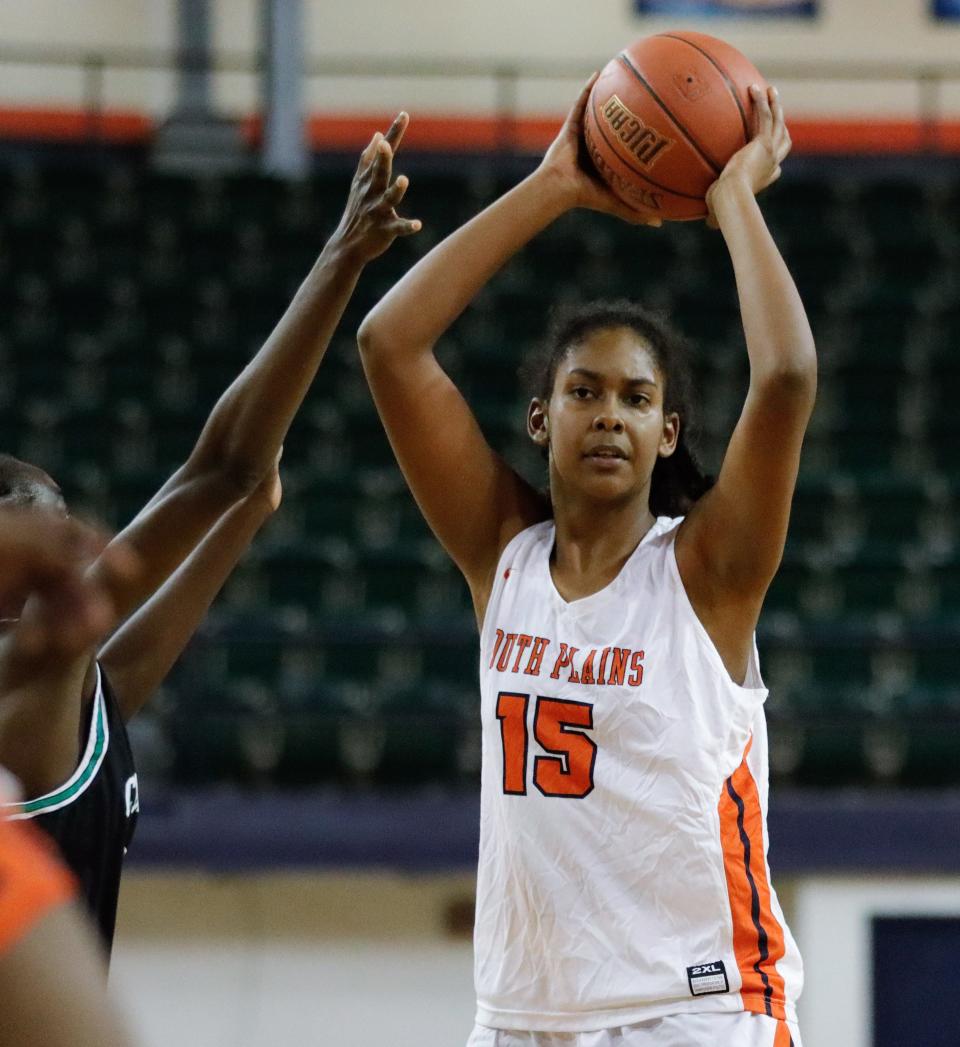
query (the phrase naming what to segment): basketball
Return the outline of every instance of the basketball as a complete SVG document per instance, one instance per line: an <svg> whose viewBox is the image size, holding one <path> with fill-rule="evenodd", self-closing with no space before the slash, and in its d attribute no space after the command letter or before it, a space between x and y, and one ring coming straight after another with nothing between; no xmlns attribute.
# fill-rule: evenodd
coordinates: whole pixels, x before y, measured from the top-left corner
<svg viewBox="0 0 960 1047"><path fill-rule="evenodd" d="M669 220L692 220L706 217L705 194L732 155L748 142L752 129L750 85L767 86L762 76L746 57L726 42L703 33L675 31L639 39L608 63L592 88L585 118L584 134L587 150L596 169L619 198L639 210L652 211Z"/></svg>

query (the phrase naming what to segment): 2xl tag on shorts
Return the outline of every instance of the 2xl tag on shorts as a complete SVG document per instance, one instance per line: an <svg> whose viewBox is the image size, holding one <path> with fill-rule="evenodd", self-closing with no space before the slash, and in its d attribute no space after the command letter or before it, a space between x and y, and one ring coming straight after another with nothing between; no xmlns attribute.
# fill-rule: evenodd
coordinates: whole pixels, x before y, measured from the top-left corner
<svg viewBox="0 0 960 1047"><path fill-rule="evenodd" d="M715 961L710 963L687 967L688 982L692 996L699 996L718 993L725 993L729 991L729 984L723 961Z"/></svg>

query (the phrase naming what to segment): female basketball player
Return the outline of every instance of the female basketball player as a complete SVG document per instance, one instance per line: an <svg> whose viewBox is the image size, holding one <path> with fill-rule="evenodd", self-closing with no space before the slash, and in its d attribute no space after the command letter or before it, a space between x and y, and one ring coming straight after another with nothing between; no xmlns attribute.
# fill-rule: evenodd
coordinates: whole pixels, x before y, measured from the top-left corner
<svg viewBox="0 0 960 1047"><path fill-rule="evenodd" d="M466 404L435 359L432 347L493 274L533 236L570 208L626 212L577 162L590 81L537 171L428 254L367 317L359 333L364 368L401 467L427 519L468 580L480 626L483 753L481 840L475 943L478 1010L471 1046L782 1047L799 1043L794 1004L801 982L801 966L769 881L765 856L766 742L754 633L763 598L781 559L802 439L815 395L815 351L802 305L754 197L777 177L790 145L777 93L753 90L756 135L729 163L708 194L710 215L725 237L737 282L751 370L749 392L717 480L709 492L686 445L682 380L670 331L637 308L615 303L589 308L560 328L547 385L528 408L528 433L548 453L549 502L545 502L489 448Z"/></svg>
<svg viewBox="0 0 960 1047"><path fill-rule="evenodd" d="M83 915L72 905L77 892L75 880L51 852L51 846L34 827L0 819L0 1000L0 1042L11 1047L26 1047L40 1043L52 1047L121 1047L128 1042L100 976L101 954ZM50 615L34 621L29 646L46 656L78 651L100 635L109 619L110 602L86 574L86 568L105 551L106 539L91 529L51 511L20 512L0 509L0 595L7 597L32 592L40 593ZM17 790L12 778L0 767L0 804L12 802ZM113 556L120 570L132 570L129 556L115 545Z"/></svg>
<svg viewBox="0 0 960 1047"><path fill-rule="evenodd" d="M407 187L406 178L389 181L392 154L406 128L407 116L401 113L385 136L378 133L361 156L342 220L271 337L216 404L189 458L115 541L135 554L140 569L135 573L116 571L112 542L91 567L92 578L106 591L112 610L108 628L119 627L105 647L56 657L40 656L28 637L45 611L39 596L3 615L15 619L0 645L0 760L21 780L28 798L12 816L34 818L51 832L79 880L108 947L113 935L121 865L139 807L136 776L124 726L167 672L258 526L279 502L277 462L284 437L312 381L364 265L385 251L397 236L415 233L420 223L397 217L396 209ZM0 505L63 504L58 487L44 472L8 456L0 460Z"/></svg>

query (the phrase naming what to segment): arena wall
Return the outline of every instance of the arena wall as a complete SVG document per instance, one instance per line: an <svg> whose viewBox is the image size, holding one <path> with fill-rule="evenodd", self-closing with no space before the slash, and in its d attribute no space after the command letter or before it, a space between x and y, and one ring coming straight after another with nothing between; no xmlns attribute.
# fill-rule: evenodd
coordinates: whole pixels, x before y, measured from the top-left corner
<svg viewBox="0 0 960 1047"><path fill-rule="evenodd" d="M139 868L125 876L112 979L145 1047L187 1042L198 1047L275 1047L279 1043L335 1044L348 1047L457 1047L465 1042L473 1016L471 916L474 881L471 871L408 875L386 870L282 871L244 876ZM873 920L887 916L950 917L960 934L960 881L956 877L808 875L778 881L778 890L804 955L807 983L799 1007L805 1047L881 1047L894 1042L873 1031ZM930 991L946 1001L953 997L951 969L945 967L939 975L920 956L902 958L924 971ZM916 1044L938 1042L918 1026Z"/></svg>
<svg viewBox="0 0 960 1047"><path fill-rule="evenodd" d="M492 77L462 75L468 62L531 71L543 63L559 67L557 77L520 77L513 100L522 115L561 112L580 78L634 36L668 27L663 20L636 17L628 0L585 5L571 0L491 0L483 5L427 0L383 4L370 0L334 4L304 3L307 61L357 59L348 75L308 77L305 90L308 110L346 113L385 110L401 105L420 113L488 112L502 101L503 86ZM927 16L925 3L878 3L873 0L822 0L821 16L814 21L712 20L705 27L732 40L779 80L794 116L915 117L929 96L909 68L949 66L958 54L960 27L939 25ZM60 0L2 1L2 20L0 105L76 106L82 104L91 84L82 68L67 69L10 61L11 52L25 48L63 48L100 53L114 49L168 51L175 43L175 4L171 1L125 3L120 0L88 0L65 7ZM108 65L105 77L105 104L159 115L168 111L175 92L171 71L114 69ZM257 45L258 7L256 0L219 0L214 4L213 43L219 58L251 59ZM253 71L218 72L213 92L222 111L240 116L257 108L258 83ZM410 63L439 61L445 66L444 76L384 75L377 66L384 61ZM939 101L945 114L960 115L960 81L944 84ZM835 72L794 73L797 56L832 67ZM892 80L885 73L857 67L875 63L895 65L906 78ZM854 79L840 79L841 66L856 74Z"/></svg>

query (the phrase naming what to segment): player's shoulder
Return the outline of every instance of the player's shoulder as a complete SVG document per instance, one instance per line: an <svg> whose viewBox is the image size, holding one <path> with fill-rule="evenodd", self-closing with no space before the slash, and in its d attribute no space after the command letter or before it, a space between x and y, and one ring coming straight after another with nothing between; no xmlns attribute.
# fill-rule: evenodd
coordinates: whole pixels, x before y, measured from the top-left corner
<svg viewBox="0 0 960 1047"><path fill-rule="evenodd" d="M518 569L541 556L545 549L548 554L554 543L555 527L553 519L548 518L524 527L507 542L500 555L499 562L500 567L508 566Z"/></svg>

